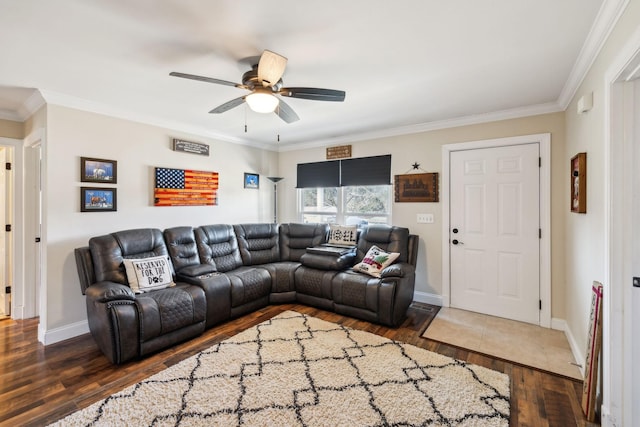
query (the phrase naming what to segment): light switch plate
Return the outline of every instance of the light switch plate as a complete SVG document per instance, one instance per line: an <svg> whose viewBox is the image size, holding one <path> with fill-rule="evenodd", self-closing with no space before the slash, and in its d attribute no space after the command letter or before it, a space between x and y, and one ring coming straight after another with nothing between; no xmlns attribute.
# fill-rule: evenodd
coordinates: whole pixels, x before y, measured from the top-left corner
<svg viewBox="0 0 640 427"><path fill-rule="evenodd" d="M433 214L423 213L421 214L417 214L417 223L434 223L434 216Z"/></svg>

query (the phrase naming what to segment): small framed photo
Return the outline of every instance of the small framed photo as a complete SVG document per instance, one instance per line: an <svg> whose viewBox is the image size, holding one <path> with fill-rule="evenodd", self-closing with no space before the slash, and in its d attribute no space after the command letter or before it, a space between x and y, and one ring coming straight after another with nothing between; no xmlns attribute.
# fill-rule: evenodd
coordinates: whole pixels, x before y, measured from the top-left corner
<svg viewBox="0 0 640 427"><path fill-rule="evenodd" d="M117 211L117 188L86 187L81 187L80 192L81 190L80 199L81 203L80 208L81 212L100 212Z"/></svg>
<svg viewBox="0 0 640 427"><path fill-rule="evenodd" d="M244 173L244 188L249 189L259 189L259 176L258 174L248 173Z"/></svg>
<svg viewBox="0 0 640 427"><path fill-rule="evenodd" d="M81 157L81 182L104 183L114 184L117 183L117 161L111 160L93 158Z"/></svg>

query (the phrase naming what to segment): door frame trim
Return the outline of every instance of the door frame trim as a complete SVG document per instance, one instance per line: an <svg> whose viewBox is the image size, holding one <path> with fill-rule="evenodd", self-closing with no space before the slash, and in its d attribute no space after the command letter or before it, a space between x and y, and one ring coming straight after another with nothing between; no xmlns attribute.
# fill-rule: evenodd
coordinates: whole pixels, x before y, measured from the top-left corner
<svg viewBox="0 0 640 427"><path fill-rule="evenodd" d="M23 250L24 248L24 221L23 198L23 141L19 139L0 137L0 145L2 145L13 148L12 171L13 169L12 184L12 198L11 202L12 216L12 232L11 243L12 261L13 277L11 301L11 319L24 319L23 304L22 284L24 280L24 270L25 262Z"/></svg>
<svg viewBox="0 0 640 427"><path fill-rule="evenodd" d="M528 135L448 144L442 145L442 181L440 189L443 215L442 226L442 292L443 306L450 307L451 284L450 277L450 245L449 241L450 217L450 156L452 152L472 149L491 148L535 143L539 144L541 161L540 174L540 226L542 230L542 236L540 240L540 299L543 305L540 311L539 326L551 328L551 178L550 133Z"/></svg>

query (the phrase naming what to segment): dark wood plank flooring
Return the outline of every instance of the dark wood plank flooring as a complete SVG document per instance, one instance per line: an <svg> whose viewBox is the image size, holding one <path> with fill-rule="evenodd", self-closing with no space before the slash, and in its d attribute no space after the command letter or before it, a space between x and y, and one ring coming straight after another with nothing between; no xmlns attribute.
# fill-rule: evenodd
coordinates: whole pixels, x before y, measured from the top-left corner
<svg viewBox="0 0 640 427"><path fill-rule="evenodd" d="M286 310L293 310L357 329L363 330L506 373L511 377L511 426L594 426L585 420L580 407L582 383L488 357L444 344L424 339L420 335L432 315L419 306L410 308L405 322L397 329L377 325L302 305L286 304L272 306L212 328L199 337L143 359L118 366L111 365L99 351L90 335L85 335L45 347L37 342L38 319L20 321L0 320L0 426L40 426L50 423L166 368L198 352Z"/></svg>

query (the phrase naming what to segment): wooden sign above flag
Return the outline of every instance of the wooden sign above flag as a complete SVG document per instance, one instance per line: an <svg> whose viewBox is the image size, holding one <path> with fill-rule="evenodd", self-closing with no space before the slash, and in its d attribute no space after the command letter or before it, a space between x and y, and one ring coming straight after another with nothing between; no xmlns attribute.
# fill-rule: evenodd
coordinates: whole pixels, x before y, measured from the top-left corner
<svg viewBox="0 0 640 427"><path fill-rule="evenodd" d="M217 205L218 176L217 172L163 168L155 168L154 206L210 206Z"/></svg>

